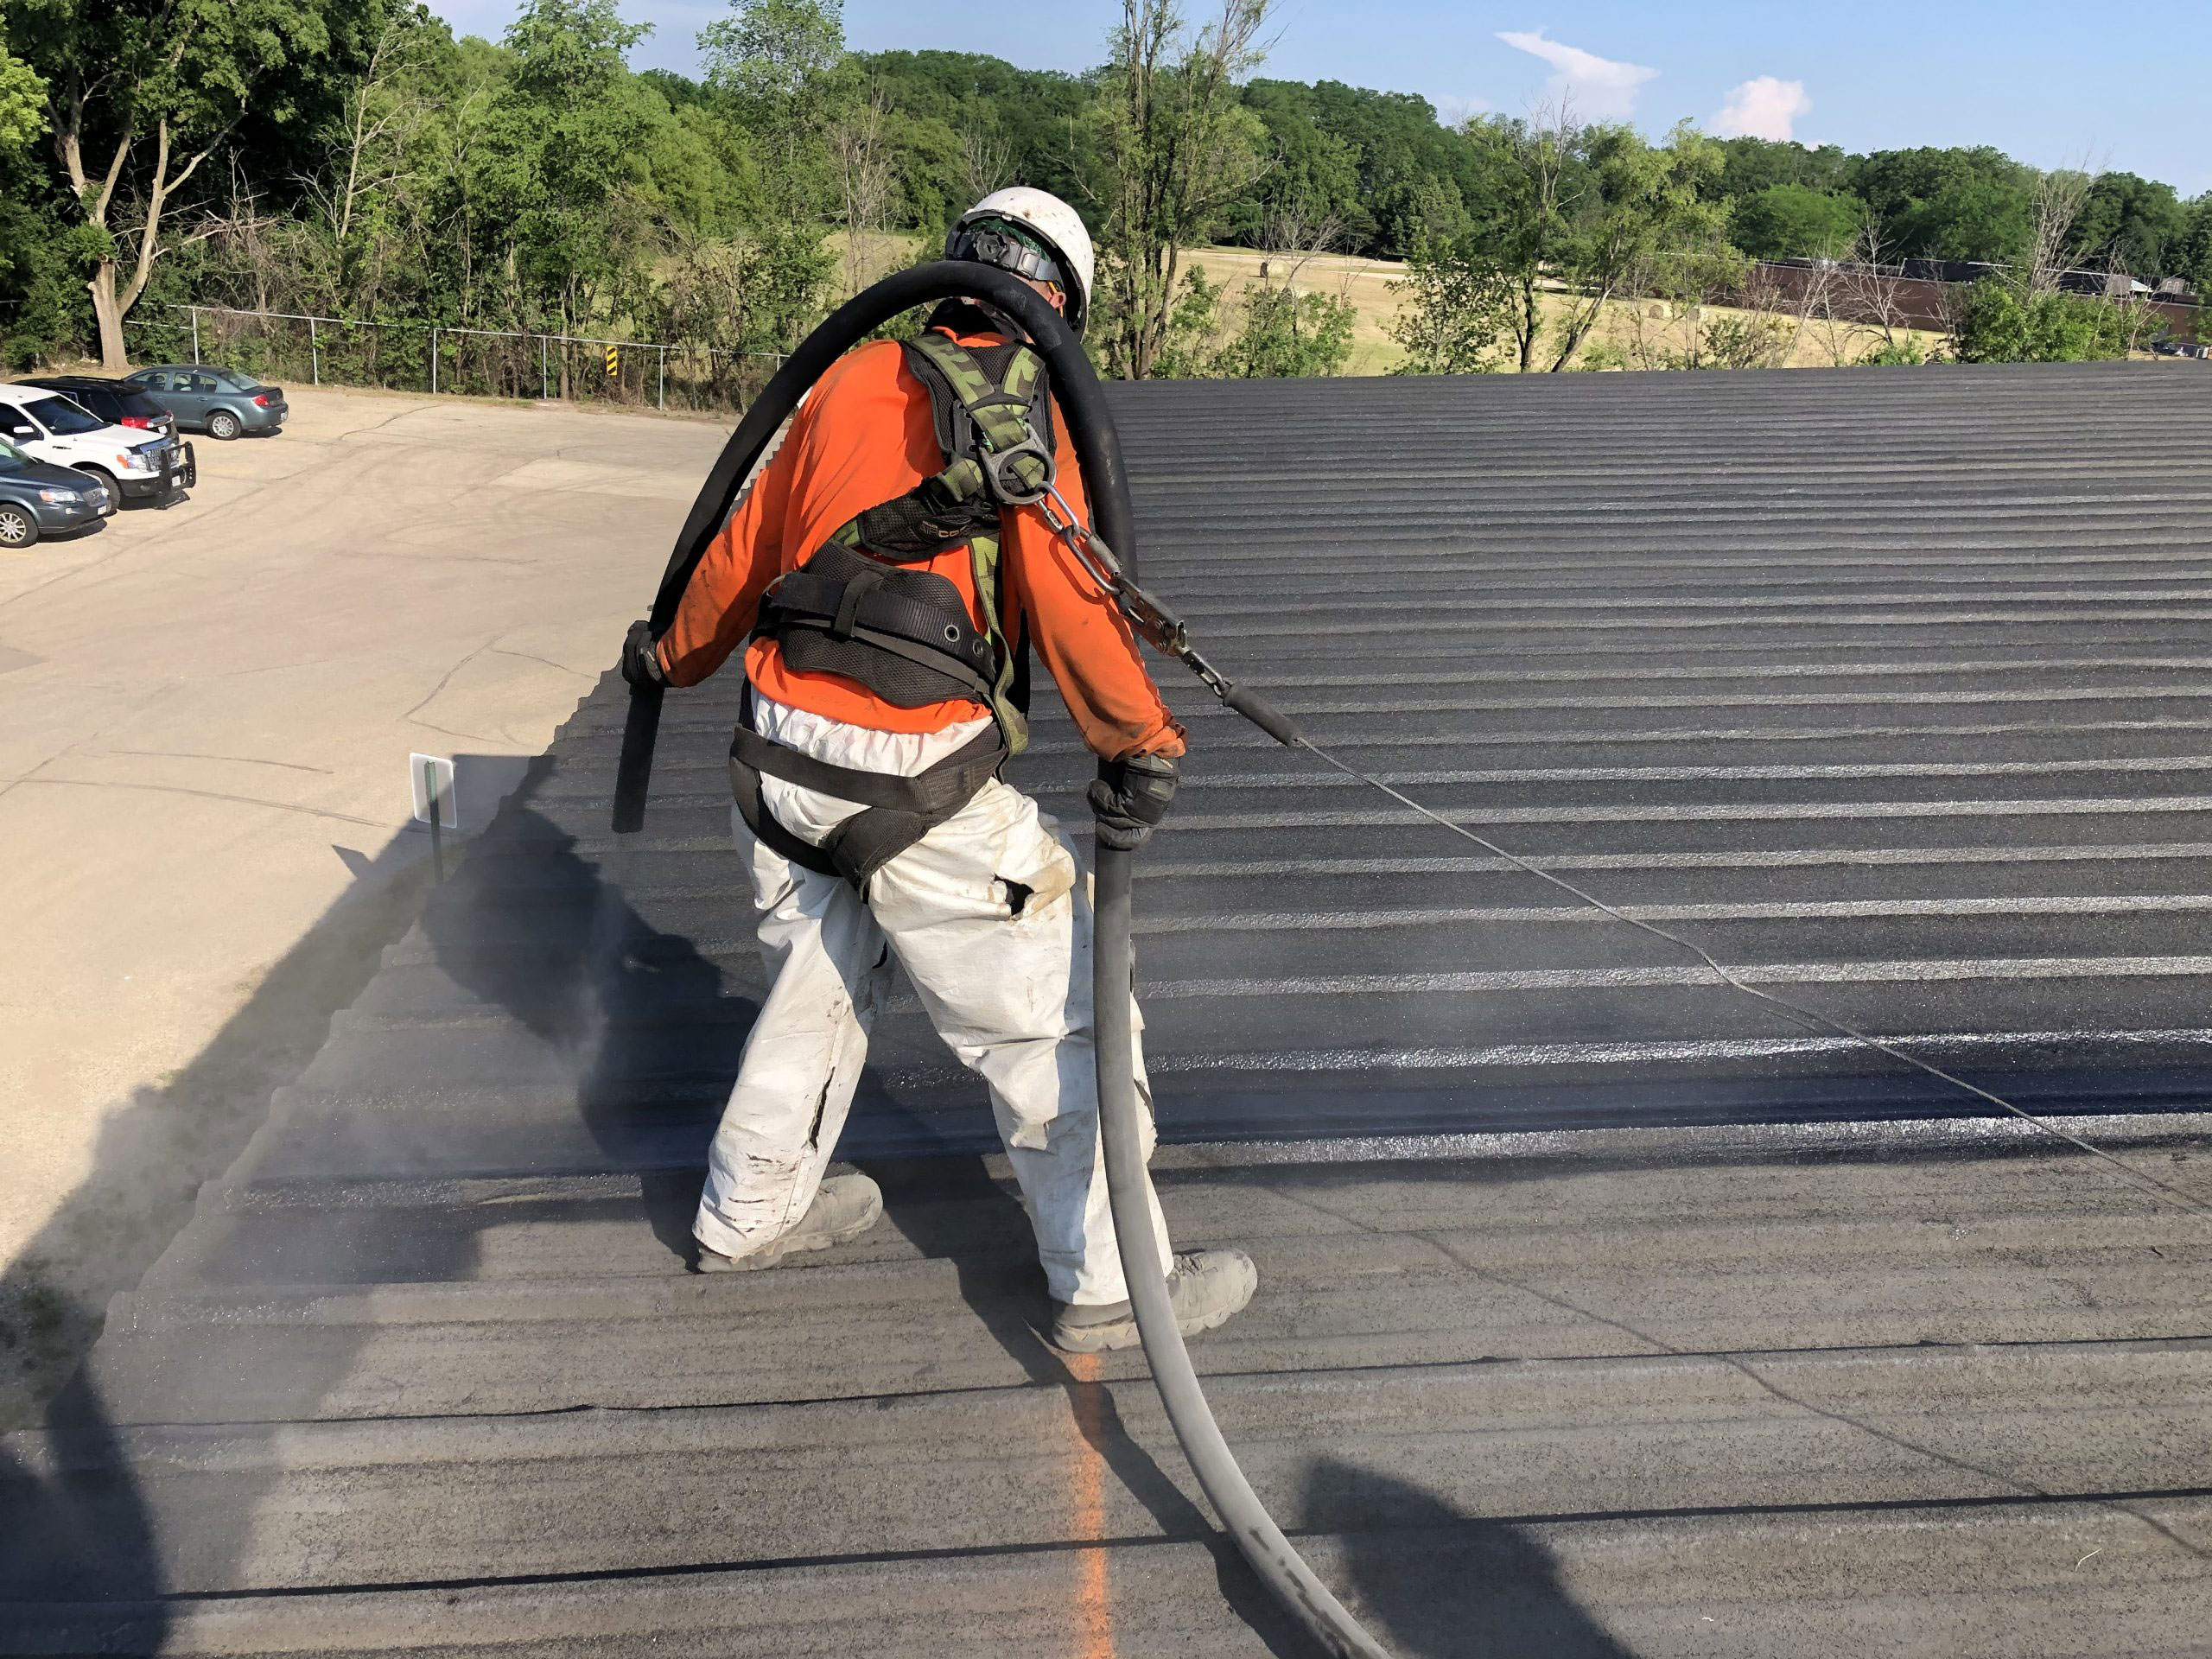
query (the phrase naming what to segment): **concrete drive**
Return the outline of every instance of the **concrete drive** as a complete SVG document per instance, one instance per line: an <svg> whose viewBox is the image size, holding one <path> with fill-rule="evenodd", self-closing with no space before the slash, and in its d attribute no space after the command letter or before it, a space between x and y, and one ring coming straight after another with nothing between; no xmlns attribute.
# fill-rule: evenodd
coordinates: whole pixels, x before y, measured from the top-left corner
<svg viewBox="0 0 2212 1659"><path fill-rule="evenodd" d="M131 1281L164 1239L163 1204L226 1166L293 1049L292 1069L321 1042L324 1020L404 921L381 913L428 855L427 837L410 833L406 755L534 756L615 654L623 624L641 608L721 431L715 424L408 397L296 390L292 426L275 439L197 442L202 482L190 501L165 512L130 510L92 535L0 559L0 935L10 941L0 997L0 1262L15 1263L13 1324L21 1322L26 1254L47 1259L43 1284L92 1306ZM464 763L462 808L477 825L524 764ZM92 1176L96 1158L112 1192L63 1227L56 1215ZM48 1338L67 1309L42 1292L27 1312ZM74 1260L88 1246L109 1258L88 1280ZM122 1217L159 1236L115 1242ZM327 916L327 932L306 957L295 948Z"/></svg>

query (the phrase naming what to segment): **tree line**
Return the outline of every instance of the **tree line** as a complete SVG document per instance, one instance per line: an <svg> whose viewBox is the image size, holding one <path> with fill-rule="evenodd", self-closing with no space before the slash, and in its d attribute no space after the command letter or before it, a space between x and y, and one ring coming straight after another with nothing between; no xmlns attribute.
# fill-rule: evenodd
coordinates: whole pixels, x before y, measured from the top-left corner
<svg viewBox="0 0 2212 1659"><path fill-rule="evenodd" d="M964 53L849 51L838 0L736 0L701 33L699 79L629 67L645 30L609 0L522 0L499 41L459 37L416 0L0 0L0 347L14 367L84 352L119 367L156 322L185 302L492 330L692 342L709 393L741 399L758 355L786 350L835 301L908 257L982 193L1012 181L1039 185L1077 204L1098 235L1102 267L1091 348L1109 372L1124 375L1338 372L1351 354L1351 307L1298 274L1322 250L1409 262L1400 336L1414 368L1590 366L1602 308L1628 293L1712 294L1741 283L1749 260L1864 255L1983 261L2022 272L2004 327L2028 340L2031 311L2051 304L2036 274L2068 262L2212 287L2212 202L2128 174L2040 173L1987 148L1847 152L1677 130L1659 142L1564 111L1446 125L1421 98L1262 75L1273 0L1228 0L1193 23L1169 0L1128 0L1095 71L1071 76ZM1273 255L1261 283L1231 296L1185 257L1211 242ZM397 334L374 345L397 372L425 347Z"/></svg>

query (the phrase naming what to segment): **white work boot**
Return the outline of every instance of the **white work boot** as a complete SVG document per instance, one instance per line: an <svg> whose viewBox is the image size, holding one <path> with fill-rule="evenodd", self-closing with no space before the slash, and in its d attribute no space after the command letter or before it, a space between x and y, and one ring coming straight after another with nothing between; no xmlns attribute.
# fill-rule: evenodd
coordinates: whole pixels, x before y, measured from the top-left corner
<svg viewBox="0 0 2212 1659"><path fill-rule="evenodd" d="M741 1257L732 1257L699 1244L696 1270L702 1273L755 1270L775 1265L791 1255L827 1249L859 1236L881 1218L883 1198L876 1183L864 1173L849 1173L825 1177L804 1217L788 1231Z"/></svg>
<svg viewBox="0 0 2212 1659"><path fill-rule="evenodd" d="M1247 1305L1257 1288L1256 1266L1244 1252L1230 1248L1177 1253L1168 1281L1169 1299L1181 1333L1187 1338L1219 1326ZM1124 1300L1112 1304L1092 1306L1054 1302L1049 1342L1062 1352L1087 1353L1136 1346L1141 1339L1131 1302Z"/></svg>

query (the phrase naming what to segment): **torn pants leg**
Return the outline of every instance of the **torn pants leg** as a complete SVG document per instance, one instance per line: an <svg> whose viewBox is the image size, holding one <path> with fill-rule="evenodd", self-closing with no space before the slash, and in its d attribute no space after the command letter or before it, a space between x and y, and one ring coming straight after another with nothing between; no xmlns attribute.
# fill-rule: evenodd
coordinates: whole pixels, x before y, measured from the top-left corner
<svg viewBox="0 0 2212 1659"><path fill-rule="evenodd" d="M710 1149L708 1175L694 1230L702 1245L740 1258L778 1238L804 1217L833 1153L861 1076L871 1027L887 994L891 969L885 938L849 883L793 864L755 842L733 811L739 846L748 857L760 919L758 938L772 984L748 1037L738 1076Z"/></svg>

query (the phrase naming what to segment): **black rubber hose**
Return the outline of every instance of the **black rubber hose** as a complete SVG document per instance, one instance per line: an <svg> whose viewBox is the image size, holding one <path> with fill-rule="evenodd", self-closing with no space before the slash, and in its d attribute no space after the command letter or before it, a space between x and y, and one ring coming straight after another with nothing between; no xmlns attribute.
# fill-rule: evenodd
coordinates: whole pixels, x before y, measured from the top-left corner
<svg viewBox="0 0 2212 1659"><path fill-rule="evenodd" d="M753 467L808 391L844 353L891 319L917 307L950 299L979 299L1023 321L1047 361L1079 455L1103 538L1117 550L1129 538L1127 486L1102 390L1081 348L1046 301L1012 274L965 261L937 261L895 273L852 299L825 320L784 363L742 419L709 473L683 526L647 620L655 639L666 633L697 567L724 524ZM612 813L613 830L626 835L642 828L661 702L659 687L632 686ZM1108 436L1096 458L1086 449L1083 431ZM1055 327L1049 337L1028 327L1031 318L1050 319Z"/></svg>
<svg viewBox="0 0 2212 1659"><path fill-rule="evenodd" d="M1130 933L1131 855L1100 845L1096 851L1094 961L1096 1060L1106 1172L1121 1259L1143 1347L1168 1417L1196 1476L1232 1540L1270 1591L1328 1654L1347 1659L1389 1659L1293 1549L1238 1467L1205 1399L1174 1316L1152 1224L1141 1112L1135 1082L1134 961ZM1134 522L1126 471L1102 386L1076 338L1047 302L1013 275L969 262L927 264L885 279L834 313L783 366L734 434L688 518L650 616L654 636L664 632L692 576L758 458L808 390L836 359L886 321L918 305L956 297L981 300L1018 322L1043 353L1080 466L1097 534L1132 572L1135 569ZM618 776L615 823L621 830L627 804L640 823L662 691L634 687Z"/></svg>

